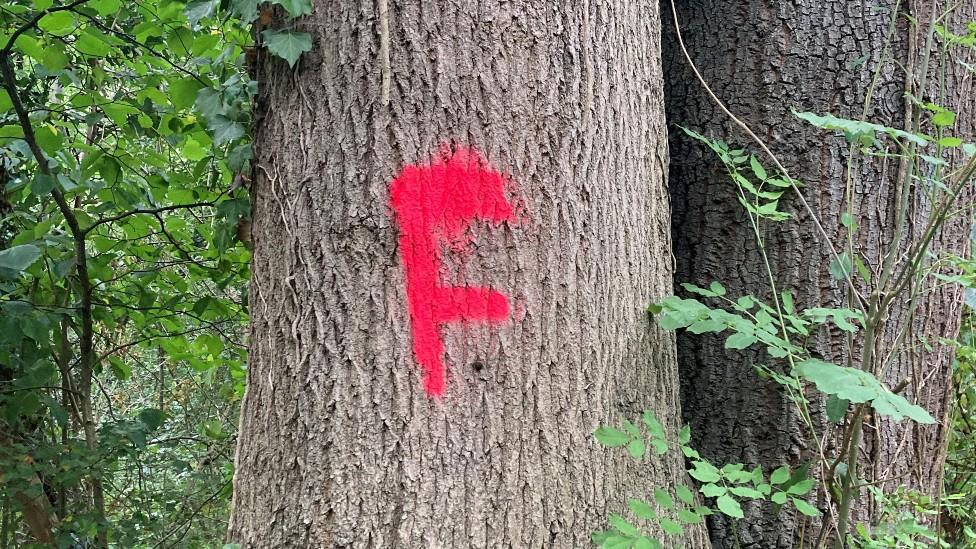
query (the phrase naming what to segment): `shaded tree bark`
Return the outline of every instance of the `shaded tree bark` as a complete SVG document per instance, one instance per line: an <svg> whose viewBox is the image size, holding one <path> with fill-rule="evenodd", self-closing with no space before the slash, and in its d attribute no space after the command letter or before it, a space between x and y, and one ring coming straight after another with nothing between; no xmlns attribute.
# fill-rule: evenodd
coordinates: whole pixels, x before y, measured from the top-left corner
<svg viewBox="0 0 976 549"><path fill-rule="evenodd" d="M855 247L876 275L884 252L896 236L897 206L905 178L896 161L859 162L853 169L855 183L850 201L845 194L847 143L793 117L790 109L861 119L866 97L871 94L866 119L899 128L917 111L903 98L906 88L924 100L941 104L962 115L953 133L971 139L975 117L972 77L958 61L971 59L971 53L956 53L941 60L938 51L926 69L921 53L931 18L928 3L883 1L823 2L737 2L677 0L678 16L690 55L719 97L761 136L797 178L805 183L804 195L840 250L847 236L840 215L849 209L859 224ZM707 457L722 462L795 466L813 459L815 449L790 402L775 383L757 377L753 364L770 362L762 353L724 350L720 337L680 335L679 350L683 411L692 426L693 442ZM925 287L913 283L912 291L931 291L918 297L908 323L892 321L885 325L879 351L887 357L901 332L908 333L903 350L891 356L884 380L892 388L906 378L911 380L903 395L926 408L941 423L930 427L873 417L866 425L861 452L866 461L863 478L889 490L903 485L936 495L940 488L946 431L944 423L952 350L938 340L958 332L961 296L957 288L938 288L928 281ZM672 132L670 185L673 203L673 234L677 265L676 280L705 284L716 279L726 285L730 295L752 294L769 299L769 284L746 216L735 197L735 189L719 160L679 132ZM846 287L829 276L830 250L798 202L786 206L797 215L787 224L765 225L764 236L779 287L792 290L799 306L843 307L849 298ZM665 0L665 70L669 122L759 150L716 106L693 75L676 42L669 0ZM820 519L805 526L791 513L752 503L737 532L742 547L792 547L802 530L809 540ZM932 208L922 188L911 182L906 222L900 245L918 235ZM939 234L932 248L953 254L965 250L971 215L957 215ZM827 359L846 366L843 334L823 332L814 337L813 350ZM723 516L710 520L711 538L716 547L735 547L735 535ZM976 20L976 3L966 0L944 24L960 33L965 21ZM875 511L862 493L855 513L869 520ZM912 299L896 301L892 319L912 310ZM822 433L827 426L820 400L815 402L814 419ZM921 25L911 26L905 14L911 14ZM947 2L934 2L938 10L946 10ZM890 49L882 48L890 34ZM934 347L926 351L921 339Z"/></svg>
<svg viewBox="0 0 976 549"><path fill-rule="evenodd" d="M666 187L667 156L660 60L660 20L656 2L598 1L575 5L526 0L497 4L462 2L321 2L297 27L312 34L315 45L292 72L282 61L262 56L258 61L260 122L257 128L252 233L251 336L248 387L243 406L229 539L248 547L388 547L392 548L585 547L611 511L625 508L627 498L645 495L651 485L671 486L684 472L678 456L642 464L598 446L590 434L598 425L651 408L676 429L679 412L673 338L650 325L645 306L670 292L672 274ZM442 283L486 287L507 295L511 304L502 322L440 325L448 371L444 397L428 397L414 353L397 229L389 204L389 184L408 165L422 165L474 148L509 181L505 198L516 207L511 221L472 224L460 243L443 246ZM680 543L705 547L703 531L693 531Z"/></svg>

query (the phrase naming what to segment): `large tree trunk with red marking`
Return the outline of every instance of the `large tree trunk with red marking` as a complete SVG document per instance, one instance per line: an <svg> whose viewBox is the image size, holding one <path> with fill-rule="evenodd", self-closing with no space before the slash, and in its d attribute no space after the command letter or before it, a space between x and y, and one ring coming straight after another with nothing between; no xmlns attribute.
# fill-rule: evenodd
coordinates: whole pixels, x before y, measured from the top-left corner
<svg viewBox="0 0 976 549"><path fill-rule="evenodd" d="M585 548L610 511L626 509L626 500L684 477L677 455L639 463L597 445L590 434L598 425L651 408L675 430L679 414L674 339L650 324L646 306L671 291L666 141L660 58L660 20L656 1L593 1L580 4L522 0L504 4L476 2L321 2L297 26L313 35L314 47L292 71L280 60L260 57L253 214L252 317L248 387L243 405L230 539L247 547L476 548ZM702 531L691 531L681 544L705 547Z"/></svg>
<svg viewBox="0 0 976 549"><path fill-rule="evenodd" d="M905 125L907 81L913 94L961 113L953 133L971 141L976 120L976 95L963 61L973 64L972 53L955 48L949 58L933 52L926 90L919 92L925 35L932 20L930 10L956 9L950 18L939 22L964 35L965 22L976 19L976 2L858 1L777 1L677 0L679 20L690 55L718 96L765 140L796 178L806 183L805 196L840 250L847 236L840 217L851 210L860 227L854 238L866 265L876 273L898 223L896 209L905 179L895 162L863 162L855 169L857 182L849 201L845 195L847 143L792 116L790 108L860 120L867 93L872 95L866 119L899 128ZM753 364L770 362L763 354L725 350L719 337L681 335L679 342L683 411L692 428L694 446L716 461L762 464L768 469L811 461L816 448L780 386L756 375ZM892 388L908 377L904 397L925 407L941 424L927 426L873 417L865 427L861 479L890 491L902 485L936 496L940 489L946 431L944 426L953 350L939 340L957 334L962 297L957 287L912 287L921 293L907 331L911 336L891 362L883 379ZM671 180L677 280L703 284L721 280L732 296L752 294L769 299L769 285L755 238L725 168L713 154L677 131L671 137ZM767 224L764 237L778 285L791 289L801 307L840 307L849 299L845 287L829 275L830 250L798 202L788 201L797 218L785 224ZM664 0L668 121L738 145L756 147L721 111L693 74L678 45L669 0ZM820 519L803 521L792 512L752 502L737 532L723 515L710 517L711 538L716 547L788 548L803 534L809 544L820 528ZM970 216L957 215L943 228L932 247L946 253L962 253L968 240ZM915 240L932 209L922 189L911 183L904 235ZM844 365L844 335L819 333L812 343L815 353ZM881 338L879 353L885 357L905 323L899 320L910 305L905 297L899 299ZM870 523L876 512L864 491L855 506L857 519ZM821 401L814 401L814 418L821 430L827 427ZM892 15L897 6L900 15L892 27ZM906 11L920 23L910 26ZM882 47L891 31L890 50Z"/></svg>

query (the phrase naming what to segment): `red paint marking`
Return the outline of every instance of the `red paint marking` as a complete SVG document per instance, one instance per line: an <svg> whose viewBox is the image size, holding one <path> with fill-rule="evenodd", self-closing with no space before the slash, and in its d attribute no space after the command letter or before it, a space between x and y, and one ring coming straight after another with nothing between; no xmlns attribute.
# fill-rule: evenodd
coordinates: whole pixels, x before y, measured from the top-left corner
<svg viewBox="0 0 976 549"><path fill-rule="evenodd" d="M452 153L447 150L429 166L407 166L391 184L390 203L399 226L399 251L404 267L414 353L425 374L424 386L429 395L441 396L446 386L446 367L443 361L444 344L439 329L444 323L481 321L494 324L504 321L508 314L508 298L504 295L487 287L462 287L442 286L440 279L442 256L439 244L440 239L456 242L461 239L470 223L479 219L498 224L503 221L514 222L513 210L504 195L505 177L490 168L477 152L470 149L460 148Z"/></svg>

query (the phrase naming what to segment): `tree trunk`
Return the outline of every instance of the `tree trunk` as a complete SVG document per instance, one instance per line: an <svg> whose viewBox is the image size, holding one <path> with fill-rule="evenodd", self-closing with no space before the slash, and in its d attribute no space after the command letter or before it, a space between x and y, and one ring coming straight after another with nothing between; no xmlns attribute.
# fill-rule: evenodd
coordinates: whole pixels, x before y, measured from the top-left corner
<svg viewBox="0 0 976 549"><path fill-rule="evenodd" d="M667 167L658 6L654 2L598 1L577 5L523 0L507 4L471 2L321 2L297 27L312 34L315 45L292 72L282 61L263 56L258 60L260 114L256 137L249 377L242 415L229 539L248 547L362 547L379 548L586 547L611 511L623 511L627 498L645 496L652 485L671 486L684 469L678 456L642 464L596 445L590 433L601 424L651 408L676 429L679 413L673 339L648 323L647 304L669 293L672 275L665 176ZM700 531L681 541L695 548L706 543Z"/></svg>
<svg viewBox="0 0 976 549"><path fill-rule="evenodd" d="M917 75L924 69L919 55L930 20L929 12L916 9L915 2L901 2L899 10L910 11L923 28L912 28L904 17L898 18L888 56L882 46L890 32L896 1L848 2L779 1L743 2L678 0L678 19L691 57L718 96L772 148L794 176L807 185L803 193L840 250L847 236L840 217L849 207L860 226L854 243L869 268L877 274L883 251L894 236L896 202L901 184L897 162L860 163L851 202L845 196L847 143L792 116L790 109L860 119L875 70L880 70L866 119L899 128L906 124L906 72L897 62ZM769 362L761 353L724 350L721 338L683 335L678 338L683 411L692 428L694 445L706 456L720 462L742 462L773 467L812 461L816 449L779 386L756 375L753 364ZM715 280L724 283L732 297L749 293L769 299L769 285L747 217L735 197L735 187L718 159L678 131L671 133L673 228L678 280L702 284ZM883 380L892 388L907 377L911 380L903 395L926 408L941 423L945 416L952 350L939 342L939 337L953 337L958 331L961 296L957 288L943 288L919 300L904 351L893 359ZM862 479L890 490L902 485L933 494L939 493L946 431L943 425L928 426L871 418L864 427ZM778 286L792 290L799 307L836 307L845 305L848 290L829 275L830 250L798 202L789 203L795 220L766 227L764 236ZM669 0L664 0L666 93L669 121L741 146L758 149L716 106L695 78L676 41ZM819 518L804 527L793 514L753 503L737 526L741 547L793 547L802 529L809 542L819 527ZM961 119L952 133L971 140L974 117L973 81L955 61L940 60L936 51L924 97L960 113ZM957 254L965 249L970 218L962 214L948 223L932 247ZM932 208L920 189L911 189L907 237L916 239ZM836 331L815 337L813 351L846 366L844 337ZM724 517L715 516L708 527L715 547L736 547L735 535ZM976 3L968 0L950 17L949 29L964 33L959 23L975 19ZM903 324L891 321L885 327L880 351L887 354ZM870 521L872 511L863 492L856 507L857 516ZM820 401L812 410L821 430L827 426ZM904 299L895 304L895 313L904 314L910 303ZM918 338L923 338L935 348L926 352Z"/></svg>

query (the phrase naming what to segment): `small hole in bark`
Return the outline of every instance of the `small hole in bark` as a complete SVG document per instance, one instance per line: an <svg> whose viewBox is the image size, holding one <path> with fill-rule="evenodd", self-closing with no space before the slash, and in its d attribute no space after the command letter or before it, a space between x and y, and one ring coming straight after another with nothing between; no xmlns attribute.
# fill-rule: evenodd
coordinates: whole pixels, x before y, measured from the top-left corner
<svg viewBox="0 0 976 549"><path fill-rule="evenodd" d="M474 371L478 372L482 371L485 367L485 365L480 361L475 361L471 363L471 366Z"/></svg>

